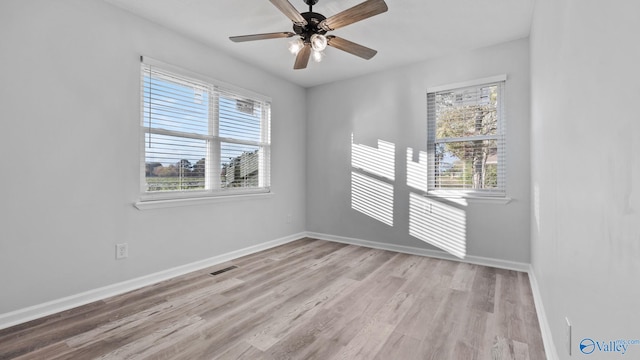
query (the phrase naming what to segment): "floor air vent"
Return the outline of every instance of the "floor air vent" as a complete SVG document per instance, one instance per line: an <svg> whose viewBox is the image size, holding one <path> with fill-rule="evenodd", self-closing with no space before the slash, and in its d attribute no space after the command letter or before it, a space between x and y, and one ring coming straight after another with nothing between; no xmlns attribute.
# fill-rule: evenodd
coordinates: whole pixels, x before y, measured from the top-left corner
<svg viewBox="0 0 640 360"><path fill-rule="evenodd" d="M238 267L234 265L214 272L210 273L210 275L214 275L213 276L221 274L226 272L237 268Z"/></svg>

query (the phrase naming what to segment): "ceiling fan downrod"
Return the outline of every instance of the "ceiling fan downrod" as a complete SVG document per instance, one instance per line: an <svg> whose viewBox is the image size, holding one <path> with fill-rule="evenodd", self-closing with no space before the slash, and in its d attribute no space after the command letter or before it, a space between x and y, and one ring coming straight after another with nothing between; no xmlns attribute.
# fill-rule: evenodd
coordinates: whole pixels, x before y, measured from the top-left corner
<svg viewBox="0 0 640 360"><path fill-rule="evenodd" d="M304 1L309 7L309 12L312 12L312 6L318 3L319 0L304 0Z"/></svg>

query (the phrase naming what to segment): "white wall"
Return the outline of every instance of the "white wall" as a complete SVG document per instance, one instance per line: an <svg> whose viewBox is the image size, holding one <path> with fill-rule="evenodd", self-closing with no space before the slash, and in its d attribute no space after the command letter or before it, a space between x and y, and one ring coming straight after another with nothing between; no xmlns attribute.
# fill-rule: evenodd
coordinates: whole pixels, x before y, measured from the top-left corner
<svg viewBox="0 0 640 360"><path fill-rule="evenodd" d="M97 0L3 0L0 5L0 153L4 159L0 179L0 314L86 291L294 234L305 230L305 181L295 170L305 168L305 126L306 114L304 89L264 73L212 49L133 16ZM272 173L274 197L196 206L140 211L131 205L138 199L139 179L139 55L145 55L272 97ZM116 261L114 244L129 243L129 259ZM291 223L286 222L287 213L293 214Z"/></svg>
<svg viewBox="0 0 640 360"><path fill-rule="evenodd" d="M491 47L458 54L384 72L311 88L307 92L308 123L307 128L307 230L314 232L390 244L431 249L435 248L409 234L409 195L412 190L407 185L406 149L412 147L417 162L417 151L426 151L426 88L504 74L508 76L506 94L507 122L507 194L514 199L508 205L497 204L471 203L467 206L457 206L466 216L466 254L526 263L530 260L529 231L529 187L529 46L527 38ZM351 135L355 143L376 148L378 139L395 144L395 180L387 183L393 185L393 227L351 208ZM371 205L373 212L377 205Z"/></svg>
<svg viewBox="0 0 640 360"><path fill-rule="evenodd" d="M569 359L565 341L564 317L568 316L573 326L573 357L601 359L640 358L640 345L633 346L624 357L619 354L609 355L597 351L590 355L579 353L579 342L585 338L601 341L624 339L640 339L640 114L637 107L640 96L640 49L638 45L640 4L635 1L619 1L537 0L531 39L532 114L531 148L532 162L532 263L555 344L561 359Z"/></svg>

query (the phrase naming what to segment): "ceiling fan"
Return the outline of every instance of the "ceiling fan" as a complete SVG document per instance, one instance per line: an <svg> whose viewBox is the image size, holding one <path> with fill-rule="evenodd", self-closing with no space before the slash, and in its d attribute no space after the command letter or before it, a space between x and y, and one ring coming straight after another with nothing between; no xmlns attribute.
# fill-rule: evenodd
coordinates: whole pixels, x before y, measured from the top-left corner
<svg viewBox="0 0 640 360"><path fill-rule="evenodd" d="M310 57L313 53L314 60L320 61L323 55L322 51L328 46L336 48L367 60L373 58L377 51L333 35L326 35L327 32L334 30L385 12L389 9L383 0L367 0L355 6L327 18L321 14L313 12L312 7L320 0L303 0L309 7L309 12L299 13L293 5L287 0L270 0L275 6L293 22L293 32L281 32L236 36L229 37L233 42L241 42L267 39L299 37L290 43L289 50L296 55L294 69L302 69L306 68Z"/></svg>

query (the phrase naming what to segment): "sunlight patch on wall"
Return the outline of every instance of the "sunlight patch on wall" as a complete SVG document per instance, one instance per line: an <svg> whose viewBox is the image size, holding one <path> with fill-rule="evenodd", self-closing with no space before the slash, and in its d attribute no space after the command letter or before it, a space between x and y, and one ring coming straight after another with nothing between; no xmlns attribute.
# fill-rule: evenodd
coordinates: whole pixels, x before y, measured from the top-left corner
<svg viewBox="0 0 640 360"><path fill-rule="evenodd" d="M407 148L407 185L416 189L424 191L428 191L428 173L427 152L419 151L418 154L418 162L413 161L413 148Z"/></svg>
<svg viewBox="0 0 640 360"><path fill-rule="evenodd" d="M466 214L463 210L435 201L414 193L410 193L409 234L423 241L439 248L457 257L462 258L466 257Z"/></svg>
<svg viewBox="0 0 640 360"><path fill-rule="evenodd" d="M351 186L351 208L364 214L389 226L393 226L393 205L394 199L393 190L393 186L387 183L359 173L352 171Z"/></svg>
<svg viewBox="0 0 640 360"><path fill-rule="evenodd" d="M395 144L378 139L376 148L361 144L353 144L354 137L351 133L351 208L387 225L393 226L394 187L393 183L395 176Z"/></svg>
<svg viewBox="0 0 640 360"><path fill-rule="evenodd" d="M356 144L353 143L353 135L352 133L351 160L351 165L352 167L393 181L395 177L395 144L381 140L377 141L378 147L376 148L370 147L366 145Z"/></svg>

